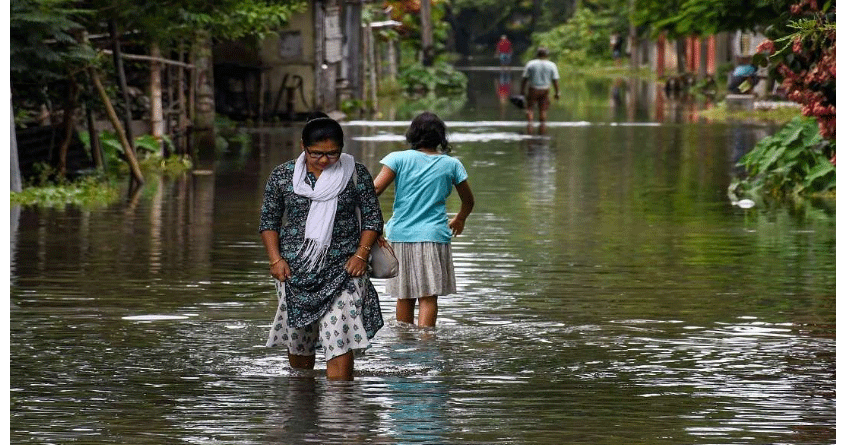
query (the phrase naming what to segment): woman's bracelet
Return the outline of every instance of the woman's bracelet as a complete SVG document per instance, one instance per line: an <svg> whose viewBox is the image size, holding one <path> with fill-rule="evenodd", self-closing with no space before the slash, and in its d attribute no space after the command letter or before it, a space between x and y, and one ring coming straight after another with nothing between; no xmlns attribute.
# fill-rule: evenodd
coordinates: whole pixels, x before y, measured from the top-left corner
<svg viewBox="0 0 846 445"><path fill-rule="evenodd" d="M355 257L361 259L363 261L367 262L367 259L357 254L354 254Z"/></svg>
<svg viewBox="0 0 846 445"><path fill-rule="evenodd" d="M270 267L272 267L284 259L280 257L280 258L270 263Z"/></svg>
<svg viewBox="0 0 846 445"><path fill-rule="evenodd" d="M359 248L363 248L367 250L367 251L371 251L371 246L364 245L360 245Z"/></svg>

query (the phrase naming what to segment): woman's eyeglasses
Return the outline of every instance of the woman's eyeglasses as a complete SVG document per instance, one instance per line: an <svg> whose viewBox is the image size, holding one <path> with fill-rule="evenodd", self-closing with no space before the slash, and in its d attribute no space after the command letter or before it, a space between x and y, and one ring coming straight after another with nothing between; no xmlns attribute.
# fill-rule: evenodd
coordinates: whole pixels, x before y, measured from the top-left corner
<svg viewBox="0 0 846 445"><path fill-rule="evenodd" d="M307 149L304 149L310 158L314 160L318 160L322 157L325 156L328 160L332 161L336 160L340 157L341 153L340 151L326 152L313 152Z"/></svg>

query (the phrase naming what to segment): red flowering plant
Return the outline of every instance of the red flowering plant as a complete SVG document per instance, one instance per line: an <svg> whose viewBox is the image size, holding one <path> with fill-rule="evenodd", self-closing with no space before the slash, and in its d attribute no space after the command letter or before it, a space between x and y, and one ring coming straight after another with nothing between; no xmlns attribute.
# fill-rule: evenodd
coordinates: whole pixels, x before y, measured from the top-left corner
<svg viewBox="0 0 846 445"><path fill-rule="evenodd" d="M830 0L821 7L816 0L799 0L790 7L790 18L765 30L769 39L761 43L752 61L757 65L767 67L769 75L778 82L787 99L801 104L803 116L795 118L778 132L758 142L753 150L746 154L737 164L746 168L747 177L736 179L729 188L729 195L746 195L750 197L793 197L810 194L816 195L833 193L836 189L835 153L836 149L836 99L835 95L836 62L835 9Z"/></svg>
<svg viewBox="0 0 846 445"><path fill-rule="evenodd" d="M821 136L833 142L836 138L836 100L835 96L836 62L836 36L835 7L830 1L820 6L817 0L801 0L789 7L792 18L785 26L771 26L765 31L769 39L760 44L757 49L758 53L753 60L757 65L768 67L769 75L779 82L788 99L803 105L802 110L803 115L816 118Z"/></svg>

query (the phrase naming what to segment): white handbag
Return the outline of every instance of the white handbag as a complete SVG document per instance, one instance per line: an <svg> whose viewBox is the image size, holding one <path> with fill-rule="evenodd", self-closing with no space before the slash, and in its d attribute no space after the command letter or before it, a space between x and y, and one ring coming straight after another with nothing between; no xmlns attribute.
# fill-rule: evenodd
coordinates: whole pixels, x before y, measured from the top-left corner
<svg viewBox="0 0 846 445"><path fill-rule="evenodd" d="M380 237L371 247L369 260L370 270L370 276L373 278L392 278L397 276L399 267L398 261L392 248L385 239ZM359 227L361 227L361 210L356 206L356 212L359 222ZM357 184L357 176L354 172L352 180L354 184Z"/></svg>
<svg viewBox="0 0 846 445"><path fill-rule="evenodd" d="M371 277L376 278L392 278L397 276L399 266L398 261L390 244L381 237L372 246L370 252Z"/></svg>

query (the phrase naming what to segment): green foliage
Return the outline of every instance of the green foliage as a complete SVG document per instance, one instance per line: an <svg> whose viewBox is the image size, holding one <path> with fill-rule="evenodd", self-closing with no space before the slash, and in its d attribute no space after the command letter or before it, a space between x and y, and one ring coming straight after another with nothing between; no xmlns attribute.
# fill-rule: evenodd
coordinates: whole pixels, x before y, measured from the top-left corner
<svg viewBox="0 0 846 445"><path fill-rule="evenodd" d="M822 138L813 119L805 117L796 117L777 133L758 142L755 148L741 159L738 166L744 166L748 173L747 178L735 181L730 188L730 192L737 195L748 194L754 196L764 195L776 197L795 196L833 191L836 186L836 176L835 167L829 159L834 150L834 144Z"/></svg>
<svg viewBox="0 0 846 445"><path fill-rule="evenodd" d="M294 14L304 12L307 6L307 2L303 0L276 1L258 0L231 0L218 3L218 7L209 9L206 2L193 2L194 9L186 9L181 3L177 6L180 16L189 27L210 30L216 38L235 40L245 37L250 37L260 41L267 33L272 32L286 25Z"/></svg>
<svg viewBox="0 0 846 445"><path fill-rule="evenodd" d="M410 46L417 55L422 51L422 40L420 14L420 1L398 0L388 0L380 9L386 6L391 6L390 18L403 24L394 29L400 39L402 45ZM431 9L433 46L436 58L446 50L446 42L450 34L450 24L445 20L447 11L447 2L443 0L432 0ZM380 15L380 12L369 11L367 16L372 17ZM408 60L419 59L415 56Z"/></svg>
<svg viewBox="0 0 846 445"><path fill-rule="evenodd" d="M65 0L11 0L9 56L10 80L14 101L18 109L38 110L39 104L64 101L67 94L63 87L64 81L82 70L96 55L89 45L79 43L74 35L82 29L81 20L90 15L90 12L76 8L77 2ZM27 120L33 116L32 112L17 111L15 116ZM51 88L55 83L59 86ZM26 108L19 105L27 104Z"/></svg>
<svg viewBox="0 0 846 445"><path fill-rule="evenodd" d="M573 16L565 23L546 32L535 35L533 45L524 55L525 60L531 59L539 46L546 46L550 51L550 59L567 65L578 66L583 66L595 63L599 59L611 59L609 41L613 28L616 19L604 13L598 13L588 8L579 8Z"/></svg>
<svg viewBox="0 0 846 445"><path fill-rule="evenodd" d="M465 74L457 70L450 64L443 62L436 62L432 67L424 67L420 62L404 68L399 74L399 82L403 89L411 93L418 93L435 92L441 94L460 93L466 90L468 80Z"/></svg>
<svg viewBox="0 0 846 445"><path fill-rule="evenodd" d="M157 153L148 156L140 161L140 167L144 173L160 174L164 176L177 176L189 171L193 168L193 164L188 156L178 156L174 155L164 158Z"/></svg>
<svg viewBox="0 0 846 445"><path fill-rule="evenodd" d="M746 0L741 3L722 0L635 0L632 18L638 26L650 29L652 36L665 32L670 39L691 35L711 35L724 31L749 30L783 20L783 15L786 10L787 0Z"/></svg>
<svg viewBox="0 0 846 445"><path fill-rule="evenodd" d="M125 151L116 134L112 131L105 130L99 133L100 144L102 150L107 171L116 172L126 167L122 159L125 157ZM134 143L136 154L140 161L150 158L160 157L160 153L162 149L160 142L150 134L138 136L134 139ZM83 131L78 134L85 147L90 156L91 150L90 136L88 132ZM162 142L171 152L175 151L175 147L171 139L167 136L163 136Z"/></svg>
<svg viewBox="0 0 846 445"><path fill-rule="evenodd" d="M48 207L63 207L67 205L76 205L84 207L90 207L103 206L115 202L119 197L118 188L113 180L108 180L103 177L95 176L87 176L71 183L49 184L25 187L20 193L10 192L10 204L29 205L36 205Z"/></svg>
<svg viewBox="0 0 846 445"><path fill-rule="evenodd" d="M339 108L344 113L348 116L356 116L363 110L365 105L365 101L360 99L355 99L349 98L342 101Z"/></svg>

